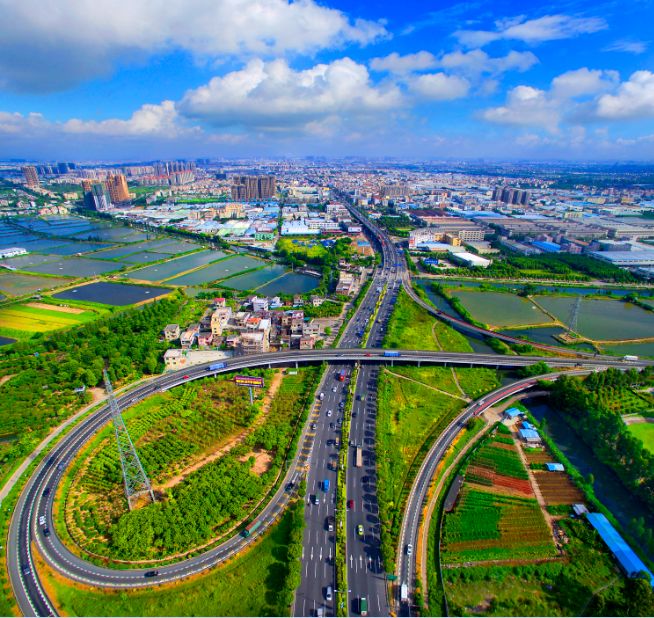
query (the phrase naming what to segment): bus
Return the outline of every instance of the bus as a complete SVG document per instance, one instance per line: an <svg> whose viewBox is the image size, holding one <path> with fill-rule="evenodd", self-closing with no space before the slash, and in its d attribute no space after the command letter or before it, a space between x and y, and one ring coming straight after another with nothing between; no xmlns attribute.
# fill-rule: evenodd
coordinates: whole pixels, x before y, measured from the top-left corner
<svg viewBox="0 0 654 618"><path fill-rule="evenodd" d="M250 537L252 533L256 531L261 524L261 522L259 521L254 521L249 524L241 533L244 538Z"/></svg>
<svg viewBox="0 0 654 618"><path fill-rule="evenodd" d="M356 453L355 466L360 468L363 467L362 452L362 448L360 447L356 447Z"/></svg>

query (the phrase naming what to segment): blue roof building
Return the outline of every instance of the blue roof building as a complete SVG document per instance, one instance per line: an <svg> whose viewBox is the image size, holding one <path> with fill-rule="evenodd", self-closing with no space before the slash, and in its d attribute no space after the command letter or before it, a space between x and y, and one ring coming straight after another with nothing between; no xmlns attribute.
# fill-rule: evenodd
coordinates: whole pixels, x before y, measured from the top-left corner
<svg viewBox="0 0 654 618"><path fill-rule="evenodd" d="M564 472L564 468L563 464L559 463L546 463L545 465L547 470L549 471Z"/></svg>
<svg viewBox="0 0 654 618"><path fill-rule="evenodd" d="M522 428L527 429L531 429L531 430L535 429L535 426L531 423L527 421L523 421L522 424Z"/></svg>
<svg viewBox="0 0 654 618"><path fill-rule="evenodd" d="M507 409L503 412L509 419L513 419L521 415L522 411L517 408L514 407Z"/></svg>
<svg viewBox="0 0 654 618"><path fill-rule="evenodd" d="M522 439L527 442L540 442L540 437L537 431L530 429L520 429L519 434Z"/></svg>
<svg viewBox="0 0 654 618"><path fill-rule="evenodd" d="M587 513L587 519L595 529L618 561L625 574L630 577L635 577L641 572L645 572L648 576L652 585L654 586L654 576L632 549L629 546L604 515L600 513Z"/></svg>
<svg viewBox="0 0 654 618"><path fill-rule="evenodd" d="M557 253L561 251L561 246L557 243L545 241L535 241L530 244L535 247L547 253Z"/></svg>

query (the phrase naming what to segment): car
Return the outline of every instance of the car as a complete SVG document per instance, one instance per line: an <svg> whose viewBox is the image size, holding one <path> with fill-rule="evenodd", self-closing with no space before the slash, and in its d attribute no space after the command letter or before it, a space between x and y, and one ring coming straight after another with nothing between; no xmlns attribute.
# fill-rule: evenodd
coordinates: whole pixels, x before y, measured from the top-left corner
<svg viewBox="0 0 654 618"><path fill-rule="evenodd" d="M183 379L187 380L185 379L190 379L190 376L189 375L185 375L184 374Z"/></svg>
<svg viewBox="0 0 654 618"><path fill-rule="evenodd" d="M356 411L353 411L352 413L352 417L356 417L357 415Z"/></svg>
<svg viewBox="0 0 654 618"><path fill-rule="evenodd" d="M30 575L31 571L30 567L28 564L24 564L22 567L22 571L24 575Z"/></svg>
<svg viewBox="0 0 654 618"><path fill-rule="evenodd" d="M317 426L316 422L311 424L311 429L314 430L316 430Z"/></svg>
<svg viewBox="0 0 654 618"><path fill-rule="evenodd" d="M295 482L291 481L286 485L285 489L288 493L289 492L293 489L294 485L294 483Z"/></svg>
<svg viewBox="0 0 654 618"><path fill-rule="evenodd" d="M360 394L356 396L356 400L358 401L362 401L363 400L363 396Z"/></svg>
<svg viewBox="0 0 654 618"><path fill-rule="evenodd" d="M44 526L46 523L46 518L43 514L41 517L40 515L38 522L39 520L39 525Z"/></svg>
<svg viewBox="0 0 654 618"><path fill-rule="evenodd" d="M332 410L330 410L332 409L328 410L326 415L328 416L326 417L331 417L332 415Z"/></svg>
<svg viewBox="0 0 654 618"><path fill-rule="evenodd" d="M43 527L43 534L45 537L49 537L50 536L50 532L49 528L45 527L44 529Z"/></svg>
<svg viewBox="0 0 654 618"><path fill-rule="evenodd" d="M326 601L331 601L333 597L333 593L332 588L331 586L327 586L325 596Z"/></svg>
<svg viewBox="0 0 654 618"><path fill-rule="evenodd" d="M311 497L311 499L314 505L320 504L319 503L320 501L318 496L316 494L312 494Z"/></svg>
<svg viewBox="0 0 654 618"><path fill-rule="evenodd" d="M144 577L148 578L155 577L159 575L159 570L152 570L144 573Z"/></svg>
<svg viewBox="0 0 654 618"><path fill-rule="evenodd" d="M332 429L334 429L334 423L332 422L329 423L329 428Z"/></svg>
<svg viewBox="0 0 654 618"><path fill-rule="evenodd" d="M357 534L359 537L363 537L364 535L364 529L362 524L359 524L357 527Z"/></svg>
<svg viewBox="0 0 654 618"><path fill-rule="evenodd" d="M351 499L347 501L347 508L350 510L354 510L354 500Z"/></svg>
<svg viewBox="0 0 654 618"><path fill-rule="evenodd" d="M50 487L46 487L43 492L43 497L47 497L49 496L51 491Z"/></svg>
<svg viewBox="0 0 654 618"><path fill-rule="evenodd" d="M411 556L413 552L413 548L412 544L407 544L406 549L406 554L407 556Z"/></svg>

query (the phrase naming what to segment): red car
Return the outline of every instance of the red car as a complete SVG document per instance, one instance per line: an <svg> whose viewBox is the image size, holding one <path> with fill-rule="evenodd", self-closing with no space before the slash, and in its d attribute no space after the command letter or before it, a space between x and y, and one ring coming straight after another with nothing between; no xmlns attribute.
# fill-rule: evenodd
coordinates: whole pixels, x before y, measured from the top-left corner
<svg viewBox="0 0 654 618"><path fill-rule="evenodd" d="M351 499L347 501L347 507L348 509L353 510L354 508L354 500Z"/></svg>
<svg viewBox="0 0 654 618"><path fill-rule="evenodd" d="M185 375L184 374L183 379L189 379L190 377L189 375Z"/></svg>

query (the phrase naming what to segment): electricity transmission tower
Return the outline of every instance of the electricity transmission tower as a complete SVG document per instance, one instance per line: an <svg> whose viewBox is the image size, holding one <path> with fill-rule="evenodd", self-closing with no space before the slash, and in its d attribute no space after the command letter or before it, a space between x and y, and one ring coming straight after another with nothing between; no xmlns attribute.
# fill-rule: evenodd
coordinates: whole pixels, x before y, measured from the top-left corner
<svg viewBox="0 0 654 618"><path fill-rule="evenodd" d="M116 400L106 368L103 372L105 387L108 397L109 403L123 475L126 496L130 510L133 508L133 503L140 497L147 494L154 503L155 498L148 478L144 470L129 434Z"/></svg>
<svg viewBox="0 0 654 618"><path fill-rule="evenodd" d="M577 328L578 318L580 307L582 299L581 295L579 295L571 309L569 318L568 323L568 331L577 333Z"/></svg>

